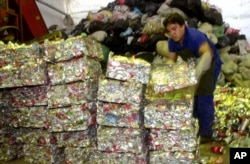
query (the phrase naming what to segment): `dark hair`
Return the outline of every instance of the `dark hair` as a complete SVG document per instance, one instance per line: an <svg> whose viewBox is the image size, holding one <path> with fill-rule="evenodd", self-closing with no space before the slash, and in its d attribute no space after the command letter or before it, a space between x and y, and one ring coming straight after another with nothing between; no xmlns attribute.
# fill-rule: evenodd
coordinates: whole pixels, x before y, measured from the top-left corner
<svg viewBox="0 0 250 164"><path fill-rule="evenodd" d="M168 15L164 18L163 23L163 25L165 28L168 24L172 24L176 23L180 25L184 25L185 24L185 20L184 19L180 14L176 13L172 13Z"/></svg>

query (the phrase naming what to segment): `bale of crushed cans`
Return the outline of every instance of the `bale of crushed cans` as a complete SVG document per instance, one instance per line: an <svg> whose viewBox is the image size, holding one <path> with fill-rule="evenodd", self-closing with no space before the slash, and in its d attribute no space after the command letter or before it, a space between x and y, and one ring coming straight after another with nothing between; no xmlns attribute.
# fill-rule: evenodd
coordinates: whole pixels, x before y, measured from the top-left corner
<svg viewBox="0 0 250 164"><path fill-rule="evenodd" d="M149 146L149 150L154 151L184 151L182 150L188 151L192 151L190 152L197 150L199 144L197 136L197 126L192 128L191 128L188 130L176 130L156 129L150 129L149 137L148 138Z"/></svg>
<svg viewBox="0 0 250 164"><path fill-rule="evenodd" d="M101 125L103 125L115 127L122 127L139 128L142 122L142 112L139 105L135 105L116 103L104 102L98 101L97 104L97 123Z"/></svg>
<svg viewBox="0 0 250 164"><path fill-rule="evenodd" d="M108 163L131 164L147 164L146 159L144 154L125 153L111 152L105 152L99 151L92 147L92 148L69 147L66 147L65 150L65 162L68 164L73 164L92 163Z"/></svg>
<svg viewBox="0 0 250 164"><path fill-rule="evenodd" d="M47 93L47 88L49 88L45 85L41 85L37 86L31 86L27 87L27 86L15 88L11 88L9 91L11 96L11 106L16 107L23 107L40 106L44 106L48 104Z"/></svg>
<svg viewBox="0 0 250 164"><path fill-rule="evenodd" d="M17 129L9 127L5 127L0 129L0 160L6 161L10 161L16 159L21 158L24 156L23 149L23 145L18 139L19 136L25 133L26 132L22 129Z"/></svg>
<svg viewBox="0 0 250 164"><path fill-rule="evenodd" d="M181 61L179 61L175 64L156 64L152 65L152 66L149 78L149 83L147 84L145 96L146 100L150 101L161 100L167 100L171 101L182 100L193 100L193 96L197 82L197 80L195 76L195 64L193 60L191 60L187 62Z"/></svg>
<svg viewBox="0 0 250 164"><path fill-rule="evenodd" d="M145 94L145 98L148 102L152 102L161 100L176 101L187 101L192 102L193 100L195 86L191 86L175 90L162 93L159 93L155 92L152 85L147 85Z"/></svg>
<svg viewBox="0 0 250 164"><path fill-rule="evenodd" d="M144 150L145 137L143 132L141 129L129 128L112 127L102 126L100 125L97 130L98 144L97 148L99 151L110 152L124 152L124 153L128 152L137 154L141 154Z"/></svg>
<svg viewBox="0 0 250 164"><path fill-rule="evenodd" d="M77 147L65 147L64 153L65 155L65 162L68 164L76 164L91 163L92 159L96 159L93 157L97 156L98 152L96 148L92 147L93 148Z"/></svg>
<svg viewBox="0 0 250 164"><path fill-rule="evenodd" d="M22 158L24 156L23 149L23 145L21 144L10 145L8 144L0 144L0 161L10 161L15 159Z"/></svg>
<svg viewBox="0 0 250 164"><path fill-rule="evenodd" d="M175 64L156 64L152 65L152 69L150 73L149 86L151 86L155 93L162 93L171 91L187 87L196 85L197 84L197 80L195 76L195 62L190 60L189 62L183 62L185 61L178 62Z"/></svg>
<svg viewBox="0 0 250 164"><path fill-rule="evenodd" d="M48 124L48 129L50 132L54 132L73 131L78 131L85 130L91 125L92 125L96 123L96 115L89 110L88 106L85 105L87 104L80 104L78 105L74 105L66 107L56 108L50 109L47 114Z"/></svg>
<svg viewBox="0 0 250 164"><path fill-rule="evenodd" d="M11 113L11 120L10 125L14 126L14 127L39 128L46 128L47 126L47 106L37 106L27 107L23 106L25 107L12 108L9 112Z"/></svg>
<svg viewBox="0 0 250 164"><path fill-rule="evenodd" d="M178 129L176 130L183 129L190 129L193 125L194 122L192 114L193 108L193 103L182 101L177 101L173 102L165 100L166 101L163 100L159 101L155 101L146 105L144 109L144 126L147 128L151 128L172 129Z"/></svg>
<svg viewBox="0 0 250 164"><path fill-rule="evenodd" d="M24 133L23 129L17 129L10 127L4 127L6 128L2 128L0 131L0 143L12 145L19 144L22 143L17 140L17 139L20 135Z"/></svg>
<svg viewBox="0 0 250 164"><path fill-rule="evenodd" d="M48 62L59 62L69 60L73 58L85 56L100 61L104 58L102 46L100 43L93 39L89 37L76 36L74 37L70 37L65 40L66 39L61 39L57 41L53 41L45 40L43 47L45 51L45 53L44 60Z"/></svg>
<svg viewBox="0 0 250 164"><path fill-rule="evenodd" d="M99 101L104 101L109 102L120 103L137 104L137 105L141 103L143 98L142 93L143 95L143 84L138 82L133 81L131 82L126 81L122 81L111 79L100 77L98 85L98 89L97 98Z"/></svg>
<svg viewBox="0 0 250 164"><path fill-rule="evenodd" d="M0 58L0 88L7 88L24 86L28 86L41 85L46 84L47 80L46 71L46 63L43 59L43 56L40 50L40 49L39 45L35 43L31 45L17 45L12 43L8 43L4 48L0 50L1 55Z"/></svg>
<svg viewBox="0 0 250 164"><path fill-rule="evenodd" d="M87 100L94 100L96 96L97 92L97 81L89 79L84 81L69 83L70 84L54 85L49 87L47 92L48 102L48 108L55 108L69 106L73 104L82 104L86 103Z"/></svg>
<svg viewBox="0 0 250 164"><path fill-rule="evenodd" d="M199 152L198 150L191 152L183 150L179 151L151 151L150 154L150 159L149 163L152 164L166 163L173 164L199 164Z"/></svg>
<svg viewBox="0 0 250 164"><path fill-rule="evenodd" d="M149 80L149 76L151 69L151 64L145 60L133 57L127 57L119 55L114 55L111 53L110 52L108 62L107 64L106 77L123 81L134 81L139 82L145 84L147 84Z"/></svg>
<svg viewBox="0 0 250 164"><path fill-rule="evenodd" d="M57 147L56 145L44 146L34 145L30 144L26 144L23 146L24 152L24 159L26 162L33 163L46 163L61 164L65 162L64 148Z"/></svg>
<svg viewBox="0 0 250 164"><path fill-rule="evenodd" d="M77 131L71 132L73 131L67 132L62 132L54 133L55 137L56 137L57 145L60 147L76 147L87 148L94 147L96 146L97 134L96 129L96 125L91 125L93 126L89 126L88 129L87 129L83 131Z"/></svg>
<svg viewBox="0 0 250 164"><path fill-rule="evenodd" d="M13 116L12 113L9 112L12 108L8 106L4 106L0 105L0 115L1 113L0 122L0 131L5 128L9 126L11 124Z"/></svg>
<svg viewBox="0 0 250 164"><path fill-rule="evenodd" d="M17 140L23 144L31 145L44 146L49 146L53 145L57 143L57 139L54 134L47 131L46 130L37 128L38 129L27 129L26 132L18 136Z"/></svg>
<svg viewBox="0 0 250 164"><path fill-rule="evenodd" d="M47 68L48 72L48 76L50 84L51 85L55 85L69 83L79 81L83 81L89 79L98 79L98 78L102 72L100 62L99 62L94 59L92 59L84 57L79 57L67 61L55 63L49 63Z"/></svg>

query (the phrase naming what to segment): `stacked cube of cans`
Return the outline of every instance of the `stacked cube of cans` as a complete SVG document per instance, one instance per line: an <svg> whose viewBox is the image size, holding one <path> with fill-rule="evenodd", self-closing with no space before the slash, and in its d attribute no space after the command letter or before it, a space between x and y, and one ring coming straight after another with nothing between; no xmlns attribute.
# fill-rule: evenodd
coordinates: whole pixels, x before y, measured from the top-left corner
<svg viewBox="0 0 250 164"><path fill-rule="evenodd" d="M149 131L148 141L150 153L149 162L154 164L159 163L198 163L199 159L199 154L197 132L198 127L196 119L192 117L193 107L193 102L194 86L197 82L194 76L194 65L192 62L188 63L183 61L172 65L154 65L151 72L149 82L146 89L146 102L144 110L144 125Z"/></svg>
<svg viewBox="0 0 250 164"><path fill-rule="evenodd" d="M147 163L148 152L146 146L146 134L142 123L143 121L143 100L144 102L143 94L145 87L145 85L148 81L150 69L150 64L144 60L131 57L110 54L107 66L106 76L101 77L98 84L97 107L97 121L98 125L97 134L97 140L99 156L95 161L101 161L104 163Z"/></svg>

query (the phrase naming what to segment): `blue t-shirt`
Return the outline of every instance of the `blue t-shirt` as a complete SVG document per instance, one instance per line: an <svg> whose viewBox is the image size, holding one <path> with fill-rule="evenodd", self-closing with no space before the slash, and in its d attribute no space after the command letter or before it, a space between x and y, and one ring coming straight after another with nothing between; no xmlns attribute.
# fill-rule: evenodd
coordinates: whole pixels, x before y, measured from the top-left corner
<svg viewBox="0 0 250 164"><path fill-rule="evenodd" d="M215 64L222 64L222 62L219 56L217 49L213 43L207 38L206 34L205 34L194 28L189 27L185 27L185 33L183 43L183 45L181 45L177 42L171 39L168 40L169 47L169 51L172 52L177 52L185 49L189 49L192 51L196 58L199 58L200 56L198 52L200 47L202 43L207 42L208 42L213 52L215 62L217 63Z"/></svg>

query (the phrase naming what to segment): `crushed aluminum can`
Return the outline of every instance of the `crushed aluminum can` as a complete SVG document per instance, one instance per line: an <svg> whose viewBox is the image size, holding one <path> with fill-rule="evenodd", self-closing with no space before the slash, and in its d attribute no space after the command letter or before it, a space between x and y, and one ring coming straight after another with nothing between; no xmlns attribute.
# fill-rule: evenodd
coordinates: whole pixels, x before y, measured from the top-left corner
<svg viewBox="0 0 250 164"><path fill-rule="evenodd" d="M239 128L239 132L241 133L245 133L244 132L248 126L250 122L250 119L244 119L241 124Z"/></svg>
<svg viewBox="0 0 250 164"><path fill-rule="evenodd" d="M223 155L225 151L223 146L216 145L212 145L210 149L213 153L222 155L222 153Z"/></svg>

